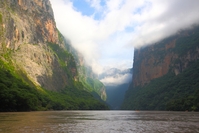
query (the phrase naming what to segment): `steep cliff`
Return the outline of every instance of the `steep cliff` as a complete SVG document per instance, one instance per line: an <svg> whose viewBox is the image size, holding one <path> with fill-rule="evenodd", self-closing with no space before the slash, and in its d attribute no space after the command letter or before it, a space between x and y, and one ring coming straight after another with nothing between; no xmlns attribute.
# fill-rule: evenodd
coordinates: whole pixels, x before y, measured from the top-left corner
<svg viewBox="0 0 199 133"><path fill-rule="evenodd" d="M52 10L51 6L48 0L37 1L37 0L33 1L19 0L18 1L14 0L9 0L7 1L1 1L0 5L1 23L1 35L0 39L1 43L1 57L4 61L10 59L10 63L12 62L16 68L24 71L31 80L33 82L37 85L50 90L56 90L59 88L63 88L67 83L67 76L60 68L59 70L60 64L59 66L58 60L49 47L47 46L49 42L64 47L64 42L60 40L57 29L56 28Z"/></svg>
<svg viewBox="0 0 199 133"><path fill-rule="evenodd" d="M133 74L133 80L131 85L127 93L123 108L138 109L142 109L171 110L199 110L199 104L196 105L198 98L196 95L199 87L197 83L199 79L195 77L199 72L197 68L197 64L199 60L199 27L195 26L193 29L181 31L176 35L163 40L155 44L138 49L136 49L134 57ZM175 104L177 108L177 101L181 103L183 107L181 109L174 109L170 108L171 104ZM186 101L191 100L190 96L194 99L187 105Z"/></svg>
<svg viewBox="0 0 199 133"><path fill-rule="evenodd" d="M53 13L49 0L8 0L4 1L0 1L0 65L1 67L0 72L5 76L5 81L1 75L0 77L0 82L1 86L0 95L1 104L11 105L0 109L0 111L11 110L26 110L61 109L94 109L107 108L106 106L93 98L90 93L84 90L85 86L79 80L79 76L76 62L74 56L67 50L67 46L62 35L58 31L55 24ZM21 100L29 102L23 103L23 109L19 104ZM24 107L31 102L33 105L27 108ZM30 92L26 90L31 90Z"/></svg>
<svg viewBox="0 0 199 133"><path fill-rule="evenodd" d="M105 87L103 83L99 81L98 77L97 76L93 71L91 67L86 64L83 55L73 48L69 41L68 42L65 38L66 49L71 52L75 59L76 65L77 63L77 68L79 76L78 75L79 81L81 81L85 87L85 91L86 90L90 92L94 95L94 97L101 99L104 101L107 99L107 96Z"/></svg>
<svg viewBox="0 0 199 133"><path fill-rule="evenodd" d="M194 30L188 30L179 32L177 35L166 39L156 44L139 49L136 50L134 56L134 63L133 70L134 74L133 79L133 86L137 86L141 85L142 86L148 83L153 79L161 77L166 74L170 71L174 72L176 76L177 75L182 72L189 66L191 62L196 62L199 58L199 45L198 40L199 34L198 36L199 28L195 26Z"/></svg>

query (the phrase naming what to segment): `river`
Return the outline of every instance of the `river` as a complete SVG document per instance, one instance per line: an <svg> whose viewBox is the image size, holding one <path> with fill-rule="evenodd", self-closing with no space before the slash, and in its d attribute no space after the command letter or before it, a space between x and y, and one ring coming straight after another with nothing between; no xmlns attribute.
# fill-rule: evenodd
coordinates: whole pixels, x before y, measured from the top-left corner
<svg viewBox="0 0 199 133"><path fill-rule="evenodd" d="M47 111L45 112L20 112L0 113L0 133L158 133L156 132L163 133L195 133L199 132L199 112L165 112L159 111L161 112L155 111Z"/></svg>

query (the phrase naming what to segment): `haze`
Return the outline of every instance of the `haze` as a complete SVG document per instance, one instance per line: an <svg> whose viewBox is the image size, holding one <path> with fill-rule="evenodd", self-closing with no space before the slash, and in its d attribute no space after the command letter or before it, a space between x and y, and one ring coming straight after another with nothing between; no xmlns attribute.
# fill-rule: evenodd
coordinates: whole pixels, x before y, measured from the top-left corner
<svg viewBox="0 0 199 133"><path fill-rule="evenodd" d="M71 44L80 52L84 55L87 63L92 66L93 69L98 75L109 68L115 68L122 69L131 68L133 64L133 54L134 48L137 48L157 42L176 33L180 30L190 28L199 22L199 0L168 0L164 1L156 0L141 0L137 1L133 0L50 0L53 8L56 22L58 28L65 37L70 40Z"/></svg>

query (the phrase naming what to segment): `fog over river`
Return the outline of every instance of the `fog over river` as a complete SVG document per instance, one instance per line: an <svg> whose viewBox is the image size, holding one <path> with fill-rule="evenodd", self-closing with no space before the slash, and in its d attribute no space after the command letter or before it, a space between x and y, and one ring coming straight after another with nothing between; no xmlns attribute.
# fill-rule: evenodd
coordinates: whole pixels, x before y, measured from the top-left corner
<svg viewBox="0 0 199 133"><path fill-rule="evenodd" d="M45 112L20 112L0 113L0 133L72 133L126 133L158 133L156 132L165 133L195 133L199 132L199 112L166 112L160 111L162 112L154 111L47 111Z"/></svg>

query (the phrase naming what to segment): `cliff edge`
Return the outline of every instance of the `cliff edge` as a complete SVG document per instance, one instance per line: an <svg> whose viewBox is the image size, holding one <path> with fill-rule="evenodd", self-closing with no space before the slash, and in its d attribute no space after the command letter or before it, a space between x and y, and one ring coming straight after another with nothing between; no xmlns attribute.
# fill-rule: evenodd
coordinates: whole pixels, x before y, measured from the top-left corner
<svg viewBox="0 0 199 133"><path fill-rule="evenodd" d="M130 87L126 94L125 101L123 105L123 109L163 110L197 110L199 109L198 100L198 96L196 96L199 87L197 82L199 80L197 76L199 72L197 66L199 59L199 27L196 26L191 29L180 31L175 35L165 39L155 44L151 45L135 50L134 56L133 73L133 80ZM192 99L192 102L186 102ZM179 107L181 103L183 107ZM176 107L174 109L174 104Z"/></svg>
<svg viewBox="0 0 199 133"><path fill-rule="evenodd" d="M0 111L18 111L41 110L48 110L55 109L53 110L74 109L107 109L108 107L103 103L95 99L88 90L84 83L80 81L77 60L68 48L70 47L56 27L52 8L49 0L7 0L5 1L0 1L0 75L0 102L1 106Z"/></svg>

